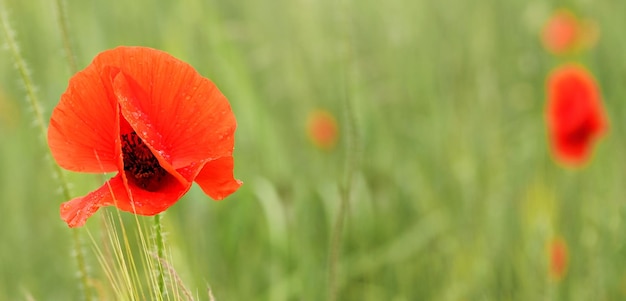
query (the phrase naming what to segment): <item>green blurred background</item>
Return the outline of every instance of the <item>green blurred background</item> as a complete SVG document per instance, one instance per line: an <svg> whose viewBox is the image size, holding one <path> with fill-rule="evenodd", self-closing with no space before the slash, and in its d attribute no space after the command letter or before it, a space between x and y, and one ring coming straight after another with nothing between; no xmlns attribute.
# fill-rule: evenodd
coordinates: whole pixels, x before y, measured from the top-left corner
<svg viewBox="0 0 626 301"><path fill-rule="evenodd" d="M626 154L622 116L626 116L625 1L461 0L372 0L176 1L66 0L70 34L79 69L84 68L98 52L120 45L142 45L162 49L191 64L203 75L213 80L229 99L238 121L235 152L235 176L245 182L240 190L222 202L213 202L196 186L163 216L173 265L188 288L202 300L209 283L217 300L325 300L327 295L328 252L332 228L339 207L347 160L356 162L338 270L339 300L626 300L625 196ZM72 251L72 233L59 217L58 208L63 200L48 157L9 51L3 50L0 59L0 300L79 300L81 296ZM547 146L543 116L545 76L553 67L570 60L585 64L599 81L610 123L610 133L599 143L592 161L584 169L567 170L554 163ZM33 76L47 119L71 76L64 51L53 0L4 0L4 7ZM549 14L561 6L598 23L601 35L596 48L560 59L544 51L538 35ZM338 147L325 152L308 141L305 122L310 112L321 107L335 115L341 128ZM559 282L549 278L546 245L554 236L562 236L568 244L570 259L566 275ZM94 284L107 287L87 233L98 235L100 210L80 232ZM101 186L98 176L67 173L75 197ZM355 116L355 136L349 135L349 116Z"/></svg>

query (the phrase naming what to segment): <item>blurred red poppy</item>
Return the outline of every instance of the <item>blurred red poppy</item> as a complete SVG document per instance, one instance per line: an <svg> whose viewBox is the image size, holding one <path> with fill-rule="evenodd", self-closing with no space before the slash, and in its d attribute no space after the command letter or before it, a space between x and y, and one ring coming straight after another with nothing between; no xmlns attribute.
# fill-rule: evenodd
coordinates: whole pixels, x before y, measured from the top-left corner
<svg viewBox="0 0 626 301"><path fill-rule="evenodd" d="M233 177L233 152L236 121L226 98L211 81L201 76L189 65L162 51L144 47L119 47L99 53L91 64L71 78L67 89L52 114L48 134L48 143L53 157L60 166L71 171L95 173L116 172L118 173L98 189L82 197L75 198L61 205L61 217L71 227L82 226L91 215L102 206L115 206L122 210L142 215L153 215L162 212L179 200L190 188L194 181L213 199L220 200L237 190L242 183Z"/></svg>
<svg viewBox="0 0 626 301"><path fill-rule="evenodd" d="M608 126L597 86L591 74L581 66L573 64L558 67L550 74L547 84L548 95L546 115L550 141L557 160L570 165L580 165L587 161L593 142L603 135Z"/></svg>
<svg viewBox="0 0 626 301"><path fill-rule="evenodd" d="M332 114L324 110L316 110L309 115L307 127L309 137L316 146L322 149L328 150L334 147L338 138L338 126L336 120Z"/></svg>
<svg viewBox="0 0 626 301"><path fill-rule="evenodd" d="M548 248L549 256L549 273L552 278L557 281L562 279L566 274L569 261L569 254L566 242L563 238L558 237L549 242Z"/></svg>
<svg viewBox="0 0 626 301"><path fill-rule="evenodd" d="M549 51L557 55L574 52L580 50L593 47L597 40L599 35L598 27L595 22L588 20L581 20L569 10L565 9L560 9L555 11L545 24L542 31L542 41L545 48Z"/></svg>

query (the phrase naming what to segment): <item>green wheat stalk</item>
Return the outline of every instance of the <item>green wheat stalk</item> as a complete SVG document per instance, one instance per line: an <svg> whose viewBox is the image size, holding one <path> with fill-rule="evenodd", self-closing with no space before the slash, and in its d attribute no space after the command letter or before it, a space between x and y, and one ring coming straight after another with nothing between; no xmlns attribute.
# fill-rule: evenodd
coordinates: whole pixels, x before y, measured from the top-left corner
<svg viewBox="0 0 626 301"><path fill-rule="evenodd" d="M47 132L47 124L43 116L43 112L36 94L36 89L24 59L21 55L19 50L19 46L15 38L15 34L10 25L4 3L0 3L0 15L2 31L6 43L6 47L12 56L16 68L25 87L28 103L35 117L35 123L40 132L41 137L45 140ZM89 282L87 270L87 266L82 249L80 236L78 230L74 229L72 235L74 243L74 250L78 268L85 300L91 301L92 297L89 288ZM60 182L63 195L66 200L71 199L71 196L68 183L61 168L57 164L52 164L54 175Z"/></svg>
<svg viewBox="0 0 626 301"><path fill-rule="evenodd" d="M157 262L157 279L159 294L164 297L165 291L165 283L163 265L161 260L164 260L164 242L162 230L161 218L161 214L156 214L154 217L154 227L157 253L156 255L158 259Z"/></svg>
<svg viewBox="0 0 626 301"><path fill-rule="evenodd" d="M137 235L135 243L139 247L137 256L131 247L132 238L122 219L120 210L107 211L104 215L102 230L104 231L100 242L87 230L92 242L92 247L96 257L101 266L110 286L110 290L113 296L103 296L103 298L112 297L116 300L194 300L190 291L186 288L177 272L171 264L171 255L163 246L162 257L158 257L154 251L157 247L157 239L149 239L144 234L148 228L145 220L135 216L136 227L133 228ZM159 267L162 268L161 276L164 282L159 283L159 279L154 276Z"/></svg>

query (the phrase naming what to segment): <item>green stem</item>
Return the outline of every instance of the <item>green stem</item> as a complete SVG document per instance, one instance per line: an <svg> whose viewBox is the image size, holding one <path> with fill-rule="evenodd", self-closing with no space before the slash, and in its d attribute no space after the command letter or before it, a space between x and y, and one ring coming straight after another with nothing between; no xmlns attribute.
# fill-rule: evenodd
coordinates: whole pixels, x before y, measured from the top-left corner
<svg viewBox="0 0 626 301"><path fill-rule="evenodd" d="M345 29L344 35L341 40L345 42L344 63L343 77L344 87L344 94L342 98L345 112L345 121L346 142L345 155L344 180L341 191L341 196L340 205L332 231L330 245L328 279L328 301L334 301L337 299L338 291L339 287L337 277L338 272L337 269L340 259L341 245L343 238L343 231L350 201L351 195L353 178L358 164L358 151L356 117L352 104L351 93L352 84L350 75L352 63L350 38L347 21L341 18L340 22L347 23L340 27ZM342 6L339 11L345 14L347 10L346 3L342 2ZM345 15L340 16L345 18Z"/></svg>
<svg viewBox="0 0 626 301"><path fill-rule="evenodd" d="M330 246L328 279L329 283L329 295L328 300L333 301L337 299L338 286L337 279L337 269L341 247L343 229L347 211L349 192L343 192L341 199L340 207L334 223ZM348 189L344 188L343 190L345 191Z"/></svg>
<svg viewBox="0 0 626 301"><path fill-rule="evenodd" d="M155 240L156 238L157 255L158 259L157 264L158 264L157 277L159 292L160 296L163 297L165 292L165 285L164 272L162 262L164 259L164 241L162 231L161 218L161 214L154 215Z"/></svg>
<svg viewBox="0 0 626 301"><path fill-rule="evenodd" d="M6 10L2 4L0 14L2 32L5 38L8 49L12 56L17 70L19 73L26 90L27 98L29 104L35 116L36 125L40 132L42 139L47 136L47 126L44 118L43 113L36 95L35 88L26 64L19 51L19 48L8 20ZM85 300L91 301L92 297L89 288L89 283L87 271L87 266L84 255L82 251L80 235L75 229L73 235L74 245L79 275L82 283ZM63 196L67 201L71 198L69 186L64 174L58 165L52 163L54 173L61 185Z"/></svg>
<svg viewBox="0 0 626 301"><path fill-rule="evenodd" d="M345 175L343 186L341 190L341 195L340 206L333 227L330 245L329 264L329 273L328 277L329 285L329 301L335 301L337 297L339 285L337 279L337 268L340 258L341 245L343 237L343 231L348 210L351 195L353 178L357 165L356 153L357 149L355 123L354 113L348 100L346 100L346 113L347 117L346 128L347 141Z"/></svg>
<svg viewBox="0 0 626 301"><path fill-rule="evenodd" d="M63 45L70 70L71 74L75 74L78 70L76 60L71 46L71 42L69 34L69 29L65 7L63 0L57 0L55 1L57 12L57 19L63 43Z"/></svg>

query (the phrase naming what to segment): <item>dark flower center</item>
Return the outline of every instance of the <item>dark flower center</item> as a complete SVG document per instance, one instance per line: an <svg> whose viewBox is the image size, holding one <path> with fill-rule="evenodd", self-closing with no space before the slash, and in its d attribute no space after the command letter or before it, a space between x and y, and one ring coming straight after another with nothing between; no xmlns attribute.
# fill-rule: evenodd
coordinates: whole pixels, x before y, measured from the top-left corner
<svg viewBox="0 0 626 301"><path fill-rule="evenodd" d="M156 191L160 186L159 184L168 173L160 165L157 159L150 150L136 134L134 131L130 133L121 135L124 170L129 180L133 181L139 187L148 191Z"/></svg>
<svg viewBox="0 0 626 301"><path fill-rule="evenodd" d="M592 134L592 130L593 126L589 120L587 120L582 123L574 130L567 134L566 138L568 142L575 145L579 145L587 143L589 139Z"/></svg>

